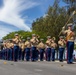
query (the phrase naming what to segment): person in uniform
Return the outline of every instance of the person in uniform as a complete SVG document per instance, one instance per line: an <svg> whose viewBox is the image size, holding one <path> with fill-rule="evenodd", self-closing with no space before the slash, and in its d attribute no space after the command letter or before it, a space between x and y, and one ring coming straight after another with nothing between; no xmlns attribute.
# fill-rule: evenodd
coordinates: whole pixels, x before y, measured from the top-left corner
<svg viewBox="0 0 76 75"><path fill-rule="evenodd" d="M38 57L37 53L38 55L37 50L36 46L37 46L39 41L34 33L33 35L32 33L32 39L30 40L31 44L31 56L32 54L31 59L32 61L36 61L38 59L37 55Z"/></svg>
<svg viewBox="0 0 76 75"><path fill-rule="evenodd" d="M18 60L19 48L19 42L21 41L18 34L15 34L15 38L13 39L14 45L14 61L17 61Z"/></svg>
<svg viewBox="0 0 76 75"><path fill-rule="evenodd" d="M51 54L52 58L52 61L55 61L55 52L57 45L55 42L55 37L53 37L51 43L51 52L52 56Z"/></svg>
<svg viewBox="0 0 76 75"><path fill-rule="evenodd" d="M7 56L7 60L10 61L11 59L11 52L10 47L10 43L9 39L7 39L6 44Z"/></svg>
<svg viewBox="0 0 76 75"><path fill-rule="evenodd" d="M30 37L27 37L27 41L25 43L25 49L26 57L26 61L29 61L30 59L30 52L31 46Z"/></svg>
<svg viewBox="0 0 76 75"><path fill-rule="evenodd" d="M10 40L9 38L8 43L7 47L8 45L7 49L8 47L8 60L13 61L13 48L14 46L11 38Z"/></svg>
<svg viewBox="0 0 76 75"><path fill-rule="evenodd" d="M0 59L2 59L2 55L3 45L3 40L1 40L0 43Z"/></svg>
<svg viewBox="0 0 76 75"><path fill-rule="evenodd" d="M66 34L67 47L67 62L68 64L72 64L73 62L73 56L74 44L74 37L75 33L73 32L72 27L73 24L71 23L67 25L68 27L68 29L66 31L64 26L62 32L64 34Z"/></svg>
<svg viewBox="0 0 76 75"><path fill-rule="evenodd" d="M47 36L46 47L46 61L50 61L51 59L51 37L49 36Z"/></svg>
<svg viewBox="0 0 76 75"><path fill-rule="evenodd" d="M40 54L40 61L43 61L44 57L45 48L45 44L43 42L44 39L40 39L40 42L37 46L38 49Z"/></svg>
<svg viewBox="0 0 76 75"><path fill-rule="evenodd" d="M4 40L3 43L3 48L1 52L2 59L8 60L7 59L8 55L7 48L6 44L7 44L6 40Z"/></svg>
<svg viewBox="0 0 76 75"><path fill-rule="evenodd" d="M24 61L25 51L25 39L21 39L23 40L19 43L20 52L19 55L20 53L19 57L20 55L20 60Z"/></svg>
<svg viewBox="0 0 76 75"><path fill-rule="evenodd" d="M12 62L14 58L13 57L14 48L14 44L11 38L10 41L10 45L11 57Z"/></svg>
<svg viewBox="0 0 76 75"><path fill-rule="evenodd" d="M59 61L62 62L63 62L63 56L65 48L65 45L66 43L63 36L60 36L59 39L58 43L59 49Z"/></svg>
<svg viewBox="0 0 76 75"><path fill-rule="evenodd" d="M23 43L22 39L19 43L19 49L18 56L18 60L21 60L22 56L22 52L23 48L22 50Z"/></svg>

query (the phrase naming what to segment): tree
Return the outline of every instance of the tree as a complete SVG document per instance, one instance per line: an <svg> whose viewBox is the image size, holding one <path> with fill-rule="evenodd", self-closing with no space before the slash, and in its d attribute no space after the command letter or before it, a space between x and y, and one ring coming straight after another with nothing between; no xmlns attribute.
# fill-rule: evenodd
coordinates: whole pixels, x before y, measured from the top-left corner
<svg viewBox="0 0 76 75"><path fill-rule="evenodd" d="M3 38L4 40L9 39L15 38L14 37L14 36L17 32L18 33L21 39L26 39L28 37L32 37L30 36L34 33L32 32L26 32L22 30L14 32L12 32L9 34L8 34L4 37Z"/></svg>
<svg viewBox="0 0 76 75"><path fill-rule="evenodd" d="M44 37L44 38L49 35L51 35L53 38L53 36L57 38L58 41L58 36L60 31L61 31L62 28L65 24L69 17L69 15L67 13L66 9L62 7L62 8L57 5L55 6L49 6L48 10L45 16L43 17L39 17L41 18L35 19L37 20L33 22L32 25L32 30L34 31L42 37Z"/></svg>
<svg viewBox="0 0 76 75"><path fill-rule="evenodd" d="M67 8L69 13L74 12L72 11L76 10L76 0L61 0L67 4Z"/></svg>
<svg viewBox="0 0 76 75"><path fill-rule="evenodd" d="M67 4L67 11L70 16L74 10L75 12L76 10L76 0L61 0ZM76 15L75 13L72 19L73 24L74 22L75 28L74 29L76 33Z"/></svg>

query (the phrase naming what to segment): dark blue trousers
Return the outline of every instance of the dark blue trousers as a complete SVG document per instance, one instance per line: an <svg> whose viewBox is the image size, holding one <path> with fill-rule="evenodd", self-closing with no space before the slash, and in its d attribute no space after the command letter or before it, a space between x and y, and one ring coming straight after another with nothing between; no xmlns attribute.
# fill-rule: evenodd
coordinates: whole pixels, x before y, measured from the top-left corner
<svg viewBox="0 0 76 75"><path fill-rule="evenodd" d="M18 59L18 58L19 46L14 46L14 61L17 61Z"/></svg>
<svg viewBox="0 0 76 75"><path fill-rule="evenodd" d="M40 49L40 61L43 61L44 57L44 49Z"/></svg>
<svg viewBox="0 0 76 75"><path fill-rule="evenodd" d="M74 46L74 42L68 41L67 44L67 63L72 63L73 61L73 54Z"/></svg>
<svg viewBox="0 0 76 75"><path fill-rule="evenodd" d="M2 59L2 49L0 52L0 59Z"/></svg>
<svg viewBox="0 0 76 75"><path fill-rule="evenodd" d="M21 57L24 62L25 52L25 48L22 52L21 50Z"/></svg>
<svg viewBox="0 0 76 75"><path fill-rule="evenodd" d="M21 60L21 56L22 50L19 46L18 58L20 60Z"/></svg>
<svg viewBox="0 0 76 75"><path fill-rule="evenodd" d="M36 61L36 53L37 55L36 47L31 47L31 56L32 54L31 59L32 61Z"/></svg>
<svg viewBox="0 0 76 75"><path fill-rule="evenodd" d="M30 57L30 48L26 48L25 50L26 56L26 61L29 61Z"/></svg>
<svg viewBox="0 0 76 75"><path fill-rule="evenodd" d="M55 49L53 48L51 48L52 60L53 61L55 61Z"/></svg>
<svg viewBox="0 0 76 75"><path fill-rule="evenodd" d="M1 59L3 59L3 50L1 50Z"/></svg>
<svg viewBox="0 0 76 75"><path fill-rule="evenodd" d="M47 48L46 53L46 58L47 56L46 60L49 61L51 60L51 48Z"/></svg>
<svg viewBox="0 0 76 75"><path fill-rule="evenodd" d="M36 55L35 53L36 57L36 62L39 58L39 52L40 51L36 50Z"/></svg>
<svg viewBox="0 0 76 75"><path fill-rule="evenodd" d="M12 61L13 60L12 57L12 49L10 47L8 50L7 48L8 54L8 60Z"/></svg>
<svg viewBox="0 0 76 75"><path fill-rule="evenodd" d="M3 49L1 53L2 53L2 59L5 60L5 49Z"/></svg>
<svg viewBox="0 0 76 75"><path fill-rule="evenodd" d="M1 50L0 52L0 60L1 58Z"/></svg>
<svg viewBox="0 0 76 75"><path fill-rule="evenodd" d="M63 61L63 60L64 48L59 48L59 61Z"/></svg>
<svg viewBox="0 0 76 75"><path fill-rule="evenodd" d="M8 58L8 51L9 50L5 49L5 60L9 59Z"/></svg>

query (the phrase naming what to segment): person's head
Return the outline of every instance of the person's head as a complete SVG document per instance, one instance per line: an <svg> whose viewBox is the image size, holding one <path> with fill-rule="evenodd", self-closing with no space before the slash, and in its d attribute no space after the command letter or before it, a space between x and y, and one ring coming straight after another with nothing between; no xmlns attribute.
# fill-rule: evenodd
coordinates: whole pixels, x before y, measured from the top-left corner
<svg viewBox="0 0 76 75"><path fill-rule="evenodd" d="M59 37L60 41L61 40L65 38L62 36Z"/></svg>
<svg viewBox="0 0 76 75"><path fill-rule="evenodd" d="M47 39L50 40L51 38L51 36L47 36Z"/></svg>
<svg viewBox="0 0 76 75"><path fill-rule="evenodd" d="M71 30L72 30L72 26L68 26L68 29Z"/></svg>
<svg viewBox="0 0 76 75"><path fill-rule="evenodd" d="M27 40L30 41L30 37L27 37Z"/></svg>
<svg viewBox="0 0 76 75"><path fill-rule="evenodd" d="M15 36L17 38L20 36L16 33Z"/></svg>
<svg viewBox="0 0 76 75"><path fill-rule="evenodd" d="M12 39L8 39L10 43L12 43Z"/></svg>
<svg viewBox="0 0 76 75"><path fill-rule="evenodd" d="M69 30L72 30L72 23L70 23L67 25Z"/></svg>
<svg viewBox="0 0 76 75"><path fill-rule="evenodd" d="M34 34L32 34L32 37L36 37L36 35Z"/></svg>
<svg viewBox="0 0 76 75"><path fill-rule="evenodd" d="M43 42L44 40L45 39L40 39L40 42Z"/></svg>
<svg viewBox="0 0 76 75"><path fill-rule="evenodd" d="M25 39L22 39L22 42L25 42Z"/></svg>

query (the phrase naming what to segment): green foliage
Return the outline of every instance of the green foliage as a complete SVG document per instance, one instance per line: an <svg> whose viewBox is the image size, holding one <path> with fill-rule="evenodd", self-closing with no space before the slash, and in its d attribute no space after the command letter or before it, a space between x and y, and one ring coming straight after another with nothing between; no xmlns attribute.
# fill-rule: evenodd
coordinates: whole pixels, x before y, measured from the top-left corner
<svg viewBox="0 0 76 75"><path fill-rule="evenodd" d="M32 24L32 30L34 31L41 36L41 37L46 38L46 36L51 35L49 36L56 37L57 41L58 40L58 36L60 31L61 31L63 26L64 26L67 21L69 17L69 15L67 15L67 13L65 9L63 8L58 7L60 6L52 7L50 6L47 12L47 14L43 17L37 18L36 21L35 20Z"/></svg>
<svg viewBox="0 0 76 75"><path fill-rule="evenodd" d="M75 9L76 11L76 0L61 0L67 4L68 14L71 14Z"/></svg>
<svg viewBox="0 0 76 75"><path fill-rule="evenodd" d="M21 39L25 39L29 36L30 38L31 36L33 33L34 32L26 32L22 30L14 32L12 32L4 37L3 36L4 41L6 39L10 39L11 37L11 39L15 37L13 36L17 33L18 33Z"/></svg>
<svg viewBox="0 0 76 75"><path fill-rule="evenodd" d="M20 37L24 38L25 40L27 36L30 36L31 38L31 34L34 33L39 35L41 37L39 38L44 38L45 41L47 39L45 38L49 35L52 37L56 37L56 41L58 41L58 37L60 36L58 36L60 32L62 29L62 28L66 23L70 16L71 15L67 14L67 11L65 7L59 7L57 0L55 0L55 2L53 6L49 6L48 11L47 10L46 15L36 19L37 20L33 21L32 26L32 32L27 32L20 30L22 31L13 32L2 38L5 39L14 38L14 34L17 33L21 36ZM62 0L67 3L68 1L70 5L72 3L71 0ZM72 20L72 18L69 22L69 23L74 21ZM74 29L76 32L76 27Z"/></svg>

